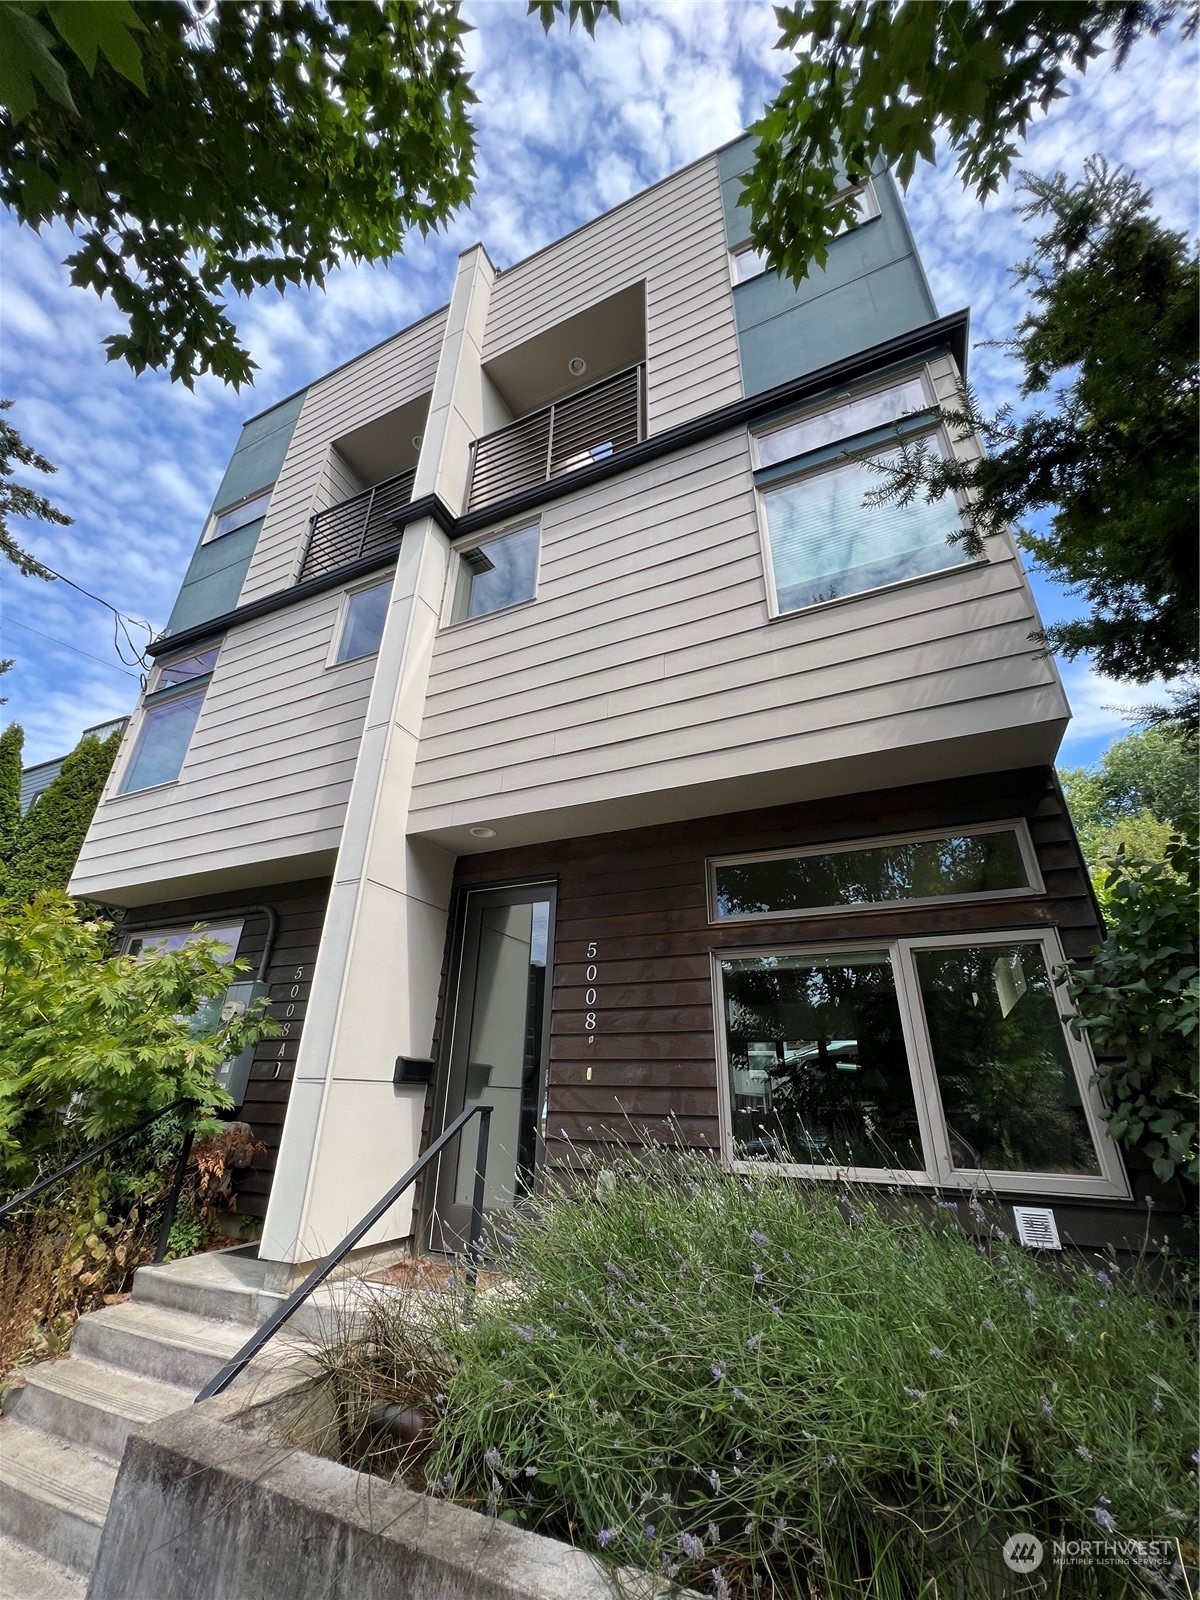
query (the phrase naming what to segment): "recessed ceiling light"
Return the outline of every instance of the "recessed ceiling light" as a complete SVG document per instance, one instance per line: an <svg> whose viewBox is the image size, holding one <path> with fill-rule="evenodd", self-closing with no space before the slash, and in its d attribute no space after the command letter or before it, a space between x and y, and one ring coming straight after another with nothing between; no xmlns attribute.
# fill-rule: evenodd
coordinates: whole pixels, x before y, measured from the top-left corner
<svg viewBox="0 0 1200 1600"><path fill-rule="evenodd" d="M485 826L474 826L469 829L470 835L476 838L483 839L490 839L496 837L496 830Z"/></svg>
<svg viewBox="0 0 1200 1600"><path fill-rule="evenodd" d="M579 355L570 359L568 363L568 369L570 374L575 377L581 377L587 372L587 363L585 359Z"/></svg>
<svg viewBox="0 0 1200 1600"><path fill-rule="evenodd" d="M418 433L412 436L411 441L412 448L419 452L423 443L423 435Z"/></svg>

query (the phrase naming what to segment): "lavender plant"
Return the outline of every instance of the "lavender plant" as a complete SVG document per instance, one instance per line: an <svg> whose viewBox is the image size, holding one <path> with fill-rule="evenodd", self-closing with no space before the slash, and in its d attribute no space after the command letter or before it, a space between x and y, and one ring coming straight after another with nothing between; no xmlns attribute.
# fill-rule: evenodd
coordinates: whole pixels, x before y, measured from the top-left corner
<svg viewBox="0 0 1200 1600"><path fill-rule="evenodd" d="M1004 1213L987 1199L929 1213L898 1196L761 1174L747 1179L664 1153L605 1167L596 1181L570 1195L551 1188L498 1241L510 1284L466 1315L452 1296L372 1337L373 1392L425 1410L434 1424L409 1460L409 1480L492 1515L572 1541L614 1564L644 1567L718 1597L998 1594L1014 1579L999 1557L1008 1534L1032 1532L1044 1540L1119 1537L1175 1539L1180 1564L1196 1559L1195 1335L1182 1299L1138 1284L1135 1273L1103 1258L1050 1271L1004 1236ZM1108 1596L1183 1593L1183 1578L1137 1566L1052 1568L1024 1592Z"/></svg>

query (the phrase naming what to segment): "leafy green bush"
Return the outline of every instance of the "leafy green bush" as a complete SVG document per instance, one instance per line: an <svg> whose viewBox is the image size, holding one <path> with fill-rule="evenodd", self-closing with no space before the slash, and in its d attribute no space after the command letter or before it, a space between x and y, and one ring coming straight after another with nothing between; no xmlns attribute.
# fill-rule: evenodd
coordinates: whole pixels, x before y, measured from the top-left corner
<svg viewBox="0 0 1200 1600"><path fill-rule="evenodd" d="M1190 1317L1106 1260L1049 1270L1002 1236L998 1208L972 1201L966 1229L947 1207L925 1216L899 1196L761 1174L745 1178L665 1154L602 1168L581 1192L534 1199L500 1239L500 1264L511 1280L470 1309L453 1297L426 1297L424 1312L377 1310L365 1335L327 1353L353 1459L397 1468L432 1492L718 1596L973 1596L1006 1592L1000 1549L1009 1534L1103 1539L1105 1532L1194 1540L1196 1424L1193 1409L1196 1343ZM1059 1595L1158 1593L1131 1569L1056 1569ZM381 1401L430 1421L407 1450L371 1456Z"/></svg>
<svg viewBox="0 0 1200 1600"><path fill-rule="evenodd" d="M176 951L161 950L137 957L112 955L112 926L100 920L81 921L66 895L45 892L28 904L0 912L0 1039L0 1194L19 1188L88 1144L122 1130L180 1097L195 1102L197 1121L230 1102L215 1084L214 1072L226 1059L277 1029L258 1009L227 1023L197 1024L196 1017L219 1000L242 965L221 963L224 945L201 938Z"/></svg>
<svg viewBox="0 0 1200 1600"><path fill-rule="evenodd" d="M1167 846L1162 863L1118 856L1105 875L1101 889L1110 929L1106 943L1095 951L1091 965L1066 969L1068 993L1077 1011L1068 1021L1077 1035L1087 1034L1100 1058L1096 1080L1105 1103L1109 1133L1129 1149L1142 1151L1164 1183L1179 1174L1195 1185L1200 1174L1197 1152L1200 1022L1200 979L1196 917L1197 845L1178 836Z"/></svg>

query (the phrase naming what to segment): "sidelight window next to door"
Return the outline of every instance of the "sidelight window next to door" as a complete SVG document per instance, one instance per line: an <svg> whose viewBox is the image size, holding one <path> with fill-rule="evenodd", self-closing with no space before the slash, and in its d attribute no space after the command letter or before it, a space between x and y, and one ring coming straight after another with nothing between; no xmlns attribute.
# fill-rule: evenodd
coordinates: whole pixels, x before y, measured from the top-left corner
<svg viewBox="0 0 1200 1600"><path fill-rule="evenodd" d="M459 952L457 990L451 1021L445 1119L447 1123L472 1103L492 1106L484 1209L493 1211L513 1206L531 1189L543 1132L554 890L548 885L524 885L472 893L468 896ZM433 1236L434 1245L464 1237L474 1186L476 1140L468 1135L443 1169L438 1187Z"/></svg>

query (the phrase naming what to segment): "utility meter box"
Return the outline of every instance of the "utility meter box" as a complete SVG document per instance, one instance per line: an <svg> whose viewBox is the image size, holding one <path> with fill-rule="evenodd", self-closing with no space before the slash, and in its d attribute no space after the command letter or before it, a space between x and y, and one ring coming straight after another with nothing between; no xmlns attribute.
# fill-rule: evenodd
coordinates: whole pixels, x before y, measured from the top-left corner
<svg viewBox="0 0 1200 1600"><path fill-rule="evenodd" d="M236 1056L223 1063L216 1073L218 1085L230 1094L236 1107L243 1105L256 1047L249 1046ZM243 981L232 984L227 991L221 1009L221 1022L227 1022L243 1015L254 1001L269 995L269 984L257 981Z"/></svg>

